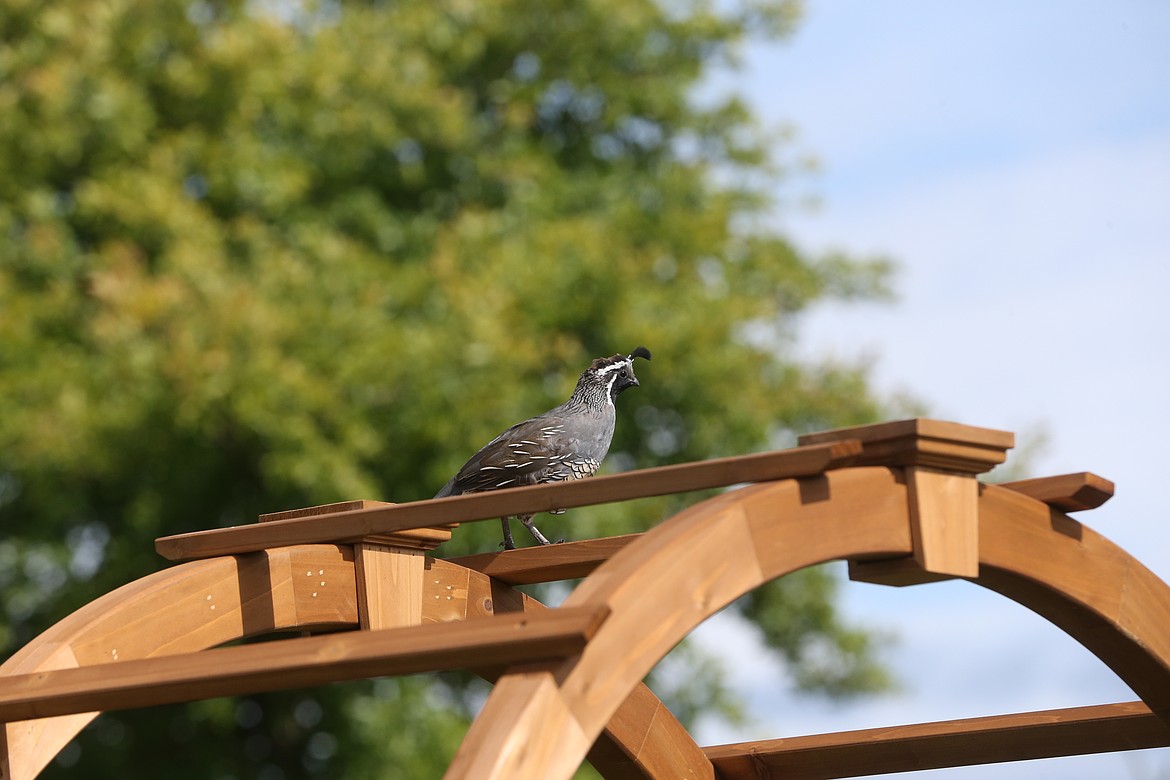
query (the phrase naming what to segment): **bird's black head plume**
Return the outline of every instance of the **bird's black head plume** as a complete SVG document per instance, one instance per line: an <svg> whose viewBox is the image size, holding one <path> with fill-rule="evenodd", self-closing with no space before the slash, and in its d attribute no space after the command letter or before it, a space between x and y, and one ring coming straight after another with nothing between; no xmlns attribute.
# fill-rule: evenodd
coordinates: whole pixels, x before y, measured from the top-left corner
<svg viewBox="0 0 1170 780"><path fill-rule="evenodd" d="M649 350L643 346L639 346L628 355L627 359L631 361L634 359L639 357L644 358L649 361L651 360L651 354Z"/></svg>

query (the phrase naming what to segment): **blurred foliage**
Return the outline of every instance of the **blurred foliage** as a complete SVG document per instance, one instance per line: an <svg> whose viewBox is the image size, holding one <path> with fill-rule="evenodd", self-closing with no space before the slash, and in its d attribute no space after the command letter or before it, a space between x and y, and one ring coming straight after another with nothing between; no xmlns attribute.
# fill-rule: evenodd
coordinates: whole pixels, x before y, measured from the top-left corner
<svg viewBox="0 0 1170 780"><path fill-rule="evenodd" d="M83 603L162 566L151 543L159 535L250 521L257 513L360 497L401 501L428 498L475 449L507 425L560 402L590 358L647 344L656 360L639 368L644 387L623 397L610 470L748 452L790 440L795 431L871 421L883 410L868 388L864 367L794 360L791 348L800 313L823 299L883 297L889 270L884 262L804 254L767 226L772 193L785 176L773 138L734 95L698 104L694 88L714 69L730 66L747 35L784 36L799 15L793 2L668 3L634 0L396 2L8 0L0 7L0 647L5 656ZM374 682L104 716L64 753L49 776L288 777L431 777L443 766L484 689L452 676ZM882 684L867 636L841 625L832 608L835 580L819 570L769 588L741 603L807 688L845 695ZM680 498L574 511L547 524L574 538L647 527L677 509ZM670 696L686 714L706 705L731 712L718 676L703 673ZM446 553L494 548L498 524L463 525Z"/></svg>

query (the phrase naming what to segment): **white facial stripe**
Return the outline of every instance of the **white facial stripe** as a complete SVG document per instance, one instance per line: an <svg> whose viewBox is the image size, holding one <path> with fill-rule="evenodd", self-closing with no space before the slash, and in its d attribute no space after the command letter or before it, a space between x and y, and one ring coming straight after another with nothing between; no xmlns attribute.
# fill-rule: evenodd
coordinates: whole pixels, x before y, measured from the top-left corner
<svg viewBox="0 0 1170 780"><path fill-rule="evenodd" d="M603 376L611 372L622 368L631 366L631 361L628 359L616 362L608 366L598 369L597 373L599 376Z"/></svg>

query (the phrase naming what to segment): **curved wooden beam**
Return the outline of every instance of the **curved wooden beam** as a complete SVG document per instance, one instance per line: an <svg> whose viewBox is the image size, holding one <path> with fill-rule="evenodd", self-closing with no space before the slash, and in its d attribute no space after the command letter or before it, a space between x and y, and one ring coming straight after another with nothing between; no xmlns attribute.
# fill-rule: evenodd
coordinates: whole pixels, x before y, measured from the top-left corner
<svg viewBox="0 0 1170 780"><path fill-rule="evenodd" d="M196 561L157 572L105 595L57 623L0 666L0 677L196 652L244 637L283 630L348 630L358 627L362 603L417 601L404 610L399 604L380 611L384 615L399 611L419 616L418 622L437 623L489 617L495 614L544 610L540 603L481 573L443 560L426 559L419 582L407 582L394 567L382 568L376 577L355 564L355 551L351 545L316 545L275 549L262 553ZM714 778L714 770L699 747L647 687L640 685L623 705L589 757L606 778ZM0 778L15 780L34 777L98 712L0 724ZM479 670L491 680L500 672ZM362 598L360 582L371 590Z"/></svg>
<svg viewBox="0 0 1170 780"><path fill-rule="evenodd" d="M0 666L0 675L16 675L197 651L240 638L279 630L352 628L358 622L352 546L314 545L182 564L144 577L88 604L52 626ZM0 776L10 780L35 777L80 730L97 716L96 712L3 724L0 743Z"/></svg>
<svg viewBox="0 0 1170 780"><path fill-rule="evenodd" d="M754 486L718 497L686 510L631 544L601 567L566 600L565 606L606 605L611 616L579 658L543 668L511 670L494 689L445 776L449 779L512 778L550 779L570 777L600 729L633 686L699 622L762 583L803 567L833 559L865 560L907 557L913 550L907 490L898 470L878 467L845 469L817 478ZM1170 588L1124 551L1050 506L1010 489L981 485L978 492L979 584L1013 599L1062 627L1117 672L1164 722L1170 723Z"/></svg>
<svg viewBox="0 0 1170 780"><path fill-rule="evenodd" d="M1170 587L1122 548L1058 510L1005 488L990 485L982 487L980 548L981 570L977 583L1022 604L1057 625L1106 663L1164 722L1170 725Z"/></svg>
<svg viewBox="0 0 1170 780"><path fill-rule="evenodd" d="M703 620L762 583L807 566L846 556L887 557L911 554L906 487L890 468L872 467L829 472L822 477L757 485L721 495L684 511L640 537L599 568L565 601L565 605L607 605L611 615L579 658L541 669L514 670L499 681L446 774L449 779L526 778L537 780L571 777L604 725L635 686L667 652Z"/></svg>

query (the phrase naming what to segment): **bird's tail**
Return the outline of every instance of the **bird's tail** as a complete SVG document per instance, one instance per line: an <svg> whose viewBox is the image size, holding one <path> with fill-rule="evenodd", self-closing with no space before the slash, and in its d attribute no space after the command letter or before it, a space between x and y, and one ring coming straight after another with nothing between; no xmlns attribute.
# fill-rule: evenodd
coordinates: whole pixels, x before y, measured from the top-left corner
<svg viewBox="0 0 1170 780"><path fill-rule="evenodd" d="M455 495L454 489L455 477L454 476L433 498L435 499Z"/></svg>

